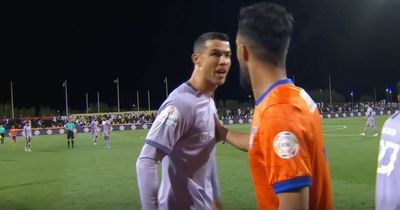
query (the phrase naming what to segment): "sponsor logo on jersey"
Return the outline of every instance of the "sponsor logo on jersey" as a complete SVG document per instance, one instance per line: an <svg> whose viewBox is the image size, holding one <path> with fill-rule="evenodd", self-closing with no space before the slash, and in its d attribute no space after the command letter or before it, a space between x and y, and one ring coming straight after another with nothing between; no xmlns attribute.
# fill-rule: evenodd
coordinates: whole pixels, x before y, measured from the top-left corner
<svg viewBox="0 0 400 210"><path fill-rule="evenodd" d="M296 136L292 133L288 131L282 131L275 136L273 144L274 150L277 155L281 158L285 159L289 159L297 155L298 152L300 148Z"/></svg>
<svg viewBox="0 0 400 210"><path fill-rule="evenodd" d="M178 110L175 106L170 105L163 109L160 114L157 118L156 120L164 123L169 126L176 127L178 123L178 121L180 114Z"/></svg>
<svg viewBox="0 0 400 210"><path fill-rule="evenodd" d="M205 142L210 140L214 140L215 136L215 132L213 131L209 131L211 132L202 132L200 135L200 142Z"/></svg>

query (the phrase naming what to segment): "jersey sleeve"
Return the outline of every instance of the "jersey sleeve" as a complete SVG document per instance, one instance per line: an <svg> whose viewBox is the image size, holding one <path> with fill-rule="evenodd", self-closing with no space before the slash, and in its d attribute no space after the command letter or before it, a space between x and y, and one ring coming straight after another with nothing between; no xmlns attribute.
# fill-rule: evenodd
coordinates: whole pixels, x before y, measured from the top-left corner
<svg viewBox="0 0 400 210"><path fill-rule="evenodd" d="M145 143L155 147L160 150L166 154L169 154L172 150L174 146L185 133L186 133L190 126L192 121L193 110L195 105L186 100L181 100L178 104L178 100L174 100L166 103L160 108L159 112L146 137Z"/></svg>
<svg viewBox="0 0 400 210"><path fill-rule="evenodd" d="M261 146L263 146L265 166L268 172L266 177L268 184L272 186L276 194L277 194L303 188L304 187L311 186L311 167L310 154L307 147L306 140L307 136L306 132L309 132L307 122L299 116L294 107L285 104L282 110L292 110L289 112L275 110L274 116L269 117L267 121L261 123L260 131L262 135L264 144Z"/></svg>

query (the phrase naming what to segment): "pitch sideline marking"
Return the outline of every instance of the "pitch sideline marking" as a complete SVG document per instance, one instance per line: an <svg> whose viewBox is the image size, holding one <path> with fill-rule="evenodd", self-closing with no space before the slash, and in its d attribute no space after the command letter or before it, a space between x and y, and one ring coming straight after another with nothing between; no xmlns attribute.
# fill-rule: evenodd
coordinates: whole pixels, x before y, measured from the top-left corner
<svg viewBox="0 0 400 210"><path fill-rule="evenodd" d="M336 131L345 129L348 127L345 125L330 125L326 126L322 126L325 127L334 127L334 129L326 130L324 130L324 133Z"/></svg>
<svg viewBox="0 0 400 210"><path fill-rule="evenodd" d="M329 125L327 126L323 126L326 127L337 127L339 126L339 128L337 128L330 130L324 131L324 135L336 136L345 137L360 137L361 135L350 134L346 134L330 133L330 132L342 130L346 129L348 127L345 125ZM371 138L376 136L364 136L362 137Z"/></svg>

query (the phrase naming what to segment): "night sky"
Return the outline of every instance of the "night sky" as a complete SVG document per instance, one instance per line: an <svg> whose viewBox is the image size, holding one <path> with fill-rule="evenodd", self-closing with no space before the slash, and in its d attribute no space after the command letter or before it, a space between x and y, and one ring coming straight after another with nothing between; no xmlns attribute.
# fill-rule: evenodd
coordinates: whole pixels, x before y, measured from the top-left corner
<svg viewBox="0 0 400 210"><path fill-rule="evenodd" d="M116 86L113 80L119 77L121 109L129 109L136 101L136 90L140 91L140 105L147 107L147 89L151 94L151 104L153 109L157 109L165 97L164 77L168 78L169 92L190 77L193 66L190 59L193 42L198 35L210 31L226 32L230 37L233 53L239 8L255 1L245 0L233 0L129 1L129 3L118 3L114 1L87 1L83 0L76 3L69 1L11 1L11 3L1 3L0 52L1 50L0 103L10 102L10 80L14 83L14 103L16 107L25 107L45 105L56 109L65 110L63 81L68 80L69 101L71 108L85 110L85 92L89 93L89 102L96 103L97 99L96 92L100 91L100 100L114 107L117 103ZM336 1L312 0L286 1L273 1L284 6L294 15L295 29L287 61L288 76L295 75L295 83L307 90L328 88L328 75L331 75L333 88L346 95L353 89L357 98L365 94L372 95L375 86L378 98L383 98L386 86L390 85L394 89L396 83L400 78L400 0L340 0ZM223 99L247 100L248 93L240 88L238 67L235 54L233 54L231 71L225 85L216 91L216 100Z"/></svg>

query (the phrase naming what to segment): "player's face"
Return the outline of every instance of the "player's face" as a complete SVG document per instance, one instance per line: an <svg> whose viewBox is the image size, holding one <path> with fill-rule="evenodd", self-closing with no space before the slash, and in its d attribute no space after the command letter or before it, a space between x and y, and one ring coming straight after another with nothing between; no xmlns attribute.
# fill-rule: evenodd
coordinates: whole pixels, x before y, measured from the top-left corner
<svg viewBox="0 0 400 210"><path fill-rule="evenodd" d="M247 90L251 90L251 84L248 66L246 61L245 63L245 55L246 57L245 46L242 42L241 42L239 37L238 36L236 40L237 52L237 56L240 68L240 83L243 88Z"/></svg>
<svg viewBox="0 0 400 210"><path fill-rule="evenodd" d="M215 86L219 86L225 83L225 81L231 65L231 51L230 46L228 41L214 40L209 40L205 42L203 50L197 55L199 58L197 63L195 63L199 66L201 76L203 77L202 80L204 80L211 85Z"/></svg>

